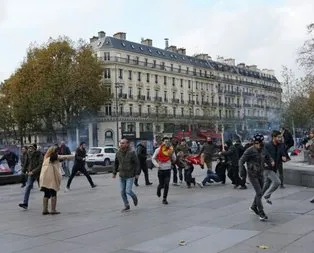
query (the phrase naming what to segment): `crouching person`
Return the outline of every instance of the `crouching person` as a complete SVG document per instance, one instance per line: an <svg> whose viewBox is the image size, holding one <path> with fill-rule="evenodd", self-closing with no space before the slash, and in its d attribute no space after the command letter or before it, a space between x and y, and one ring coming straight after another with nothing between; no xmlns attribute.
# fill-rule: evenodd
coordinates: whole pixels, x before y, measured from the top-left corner
<svg viewBox="0 0 314 253"><path fill-rule="evenodd" d="M193 164L189 161L188 162L187 157L188 155L183 153L181 150L177 155L177 163L179 167L184 168L184 177L188 188L191 188L191 184L194 184L192 185L196 186L196 184L201 187L202 187L202 183L201 185L198 181L197 183L195 179L192 175L194 168Z"/></svg>
<svg viewBox="0 0 314 253"><path fill-rule="evenodd" d="M222 182L223 185L225 182L226 175L225 174L226 170L226 166L221 157L217 159L217 164L215 168L215 172L213 172L211 168L208 168L207 170L207 174L203 181L202 180L202 185L205 186L207 182L208 183L212 183L213 181L211 180L214 180L216 182Z"/></svg>

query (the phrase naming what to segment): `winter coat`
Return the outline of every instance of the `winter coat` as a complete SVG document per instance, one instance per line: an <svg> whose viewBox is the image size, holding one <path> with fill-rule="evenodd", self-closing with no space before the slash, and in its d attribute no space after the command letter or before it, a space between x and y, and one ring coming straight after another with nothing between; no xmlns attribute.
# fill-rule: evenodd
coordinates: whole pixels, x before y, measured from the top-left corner
<svg viewBox="0 0 314 253"><path fill-rule="evenodd" d="M59 192L61 183L62 177L60 169L60 165L59 160L51 161L50 162L50 157L48 157L44 159L40 175L40 186L41 188L52 189Z"/></svg>
<svg viewBox="0 0 314 253"><path fill-rule="evenodd" d="M265 143L264 149L266 149L270 156L274 161L275 162L275 166L268 166L266 163L265 169L268 170L272 170L276 172L278 171L282 164L282 156L285 156L285 153L283 148L281 144L275 145L272 141L266 144Z"/></svg>
<svg viewBox="0 0 314 253"><path fill-rule="evenodd" d="M130 149L126 150L126 151L119 149L117 153L116 154L115 162L113 174L116 175L119 171L119 176L122 178L132 178L140 174L140 168L138 159L136 154L135 151L131 151Z"/></svg>
<svg viewBox="0 0 314 253"><path fill-rule="evenodd" d="M139 162L142 162L140 163L146 162L147 156L147 149L144 145L140 144L138 144L137 147L137 155Z"/></svg>
<svg viewBox="0 0 314 253"><path fill-rule="evenodd" d="M187 145L183 145L179 144L175 149L176 154L177 154L181 151L182 152L186 155L190 153L190 149Z"/></svg>
<svg viewBox="0 0 314 253"><path fill-rule="evenodd" d="M86 152L85 148L82 148L82 150L79 146L76 150L75 156L74 165L73 167L80 168L85 167L85 159L87 155Z"/></svg>
<svg viewBox="0 0 314 253"><path fill-rule="evenodd" d="M213 158L213 155L216 153L217 149L216 145L213 143L211 143L205 142L200 152L200 154L204 153L204 158L205 162L211 162Z"/></svg>
<svg viewBox="0 0 314 253"><path fill-rule="evenodd" d="M270 156L264 148L260 149L257 149L254 145L246 150L242 156L239 161L239 167L240 175L243 175L245 170L244 165L246 162L247 164L248 175L255 178L259 178L263 177L263 173L265 164L266 162L267 166L271 166L271 162L273 161Z"/></svg>
<svg viewBox="0 0 314 253"><path fill-rule="evenodd" d="M31 176L37 179L40 175L41 170L43 162L43 155L40 151L36 150L37 151L28 151L27 154L25 165L26 170L28 173L31 172L34 174Z"/></svg>
<svg viewBox="0 0 314 253"><path fill-rule="evenodd" d="M15 166L18 162L18 156L14 153L10 151L10 152L4 154L2 158L1 157L0 162L4 160L6 160L9 167L12 168L10 167L15 167Z"/></svg>

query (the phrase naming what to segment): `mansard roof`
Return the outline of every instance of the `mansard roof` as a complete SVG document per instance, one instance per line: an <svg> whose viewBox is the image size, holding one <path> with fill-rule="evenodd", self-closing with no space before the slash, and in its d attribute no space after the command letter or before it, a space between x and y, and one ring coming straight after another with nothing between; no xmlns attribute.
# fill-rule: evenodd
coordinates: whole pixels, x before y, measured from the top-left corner
<svg viewBox="0 0 314 253"><path fill-rule="evenodd" d="M146 45L112 37L107 36L102 40L98 40L97 45L98 49L104 49L110 47L139 54L155 57L159 58L164 60L175 61L179 63L192 65L192 66L206 69L232 73L237 74L244 76L250 77L272 82L279 83L279 82L275 76L267 75L262 73L258 71L254 71L245 67L240 67L234 66L219 62L211 60L198 59L198 58L162 49L151 46Z"/></svg>

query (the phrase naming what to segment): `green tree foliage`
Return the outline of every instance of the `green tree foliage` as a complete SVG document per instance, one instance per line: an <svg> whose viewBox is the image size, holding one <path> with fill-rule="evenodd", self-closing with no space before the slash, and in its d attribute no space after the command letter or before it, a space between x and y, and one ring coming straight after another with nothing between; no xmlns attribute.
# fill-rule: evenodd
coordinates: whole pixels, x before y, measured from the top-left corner
<svg viewBox="0 0 314 253"><path fill-rule="evenodd" d="M31 46L28 50L26 58L20 67L5 83L2 90L5 98L9 101L13 111L13 117L17 125L21 135L26 134L26 129L38 130L43 130L53 132L57 125L64 127L66 129L77 126L90 113L98 111L110 96L105 88L101 83L101 77L103 70L101 62L95 56L90 46L81 41L75 44L68 38L61 37L55 40L50 39L48 43L38 46Z"/></svg>

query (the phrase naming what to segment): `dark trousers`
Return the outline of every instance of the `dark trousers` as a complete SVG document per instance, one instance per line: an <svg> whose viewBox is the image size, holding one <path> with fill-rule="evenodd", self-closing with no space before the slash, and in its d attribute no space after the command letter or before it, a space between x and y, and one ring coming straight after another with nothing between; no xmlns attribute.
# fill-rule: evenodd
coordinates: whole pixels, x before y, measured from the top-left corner
<svg viewBox="0 0 314 253"><path fill-rule="evenodd" d="M145 183L147 186L150 183L149 180L148 168L147 165L146 160L142 160L144 161L139 161L140 168L143 173L144 173ZM138 184L138 179L136 178L134 182L136 184Z"/></svg>
<svg viewBox="0 0 314 253"><path fill-rule="evenodd" d="M160 193L161 189L164 189L163 194L163 199L167 199L169 189L169 185L171 176L171 169L167 170L158 170L158 177L159 181L158 190Z"/></svg>
<svg viewBox="0 0 314 253"><path fill-rule="evenodd" d="M262 195L263 197L263 185L264 183L263 176L255 177L253 177L249 175L249 179L255 191L255 196L254 200L252 204L252 207L257 207L257 208L259 212L263 212Z"/></svg>
<svg viewBox="0 0 314 253"><path fill-rule="evenodd" d="M22 173L21 176L21 182L22 186L26 186L27 178L27 174L26 173Z"/></svg>
<svg viewBox="0 0 314 253"><path fill-rule="evenodd" d="M283 170L283 166L282 162L279 166L278 170L279 174L280 182L281 182L281 186L285 185L284 184L284 179Z"/></svg>
<svg viewBox="0 0 314 253"><path fill-rule="evenodd" d="M183 181L183 174L182 172L183 168L178 167L178 169L176 165L172 164L173 178L173 183L176 183L174 184L178 183L178 172L179 174L179 180L182 181Z"/></svg>
<svg viewBox="0 0 314 253"><path fill-rule="evenodd" d="M188 169L184 169L184 175L185 181L188 187L189 186L191 185L191 183L195 184L195 178L192 177L192 174L194 170L194 166L192 164Z"/></svg>
<svg viewBox="0 0 314 253"><path fill-rule="evenodd" d="M73 179L77 173L78 172L80 172L85 175L85 176L89 182L91 186L94 186L94 184L84 165L74 165L72 169L72 171L67 183L67 188L70 188L71 183Z"/></svg>
<svg viewBox="0 0 314 253"><path fill-rule="evenodd" d="M228 174L227 174L230 179L234 185L239 186L239 185L243 186L245 185L245 181L244 183L239 176L239 168L238 166L234 166L230 165L228 169Z"/></svg>

